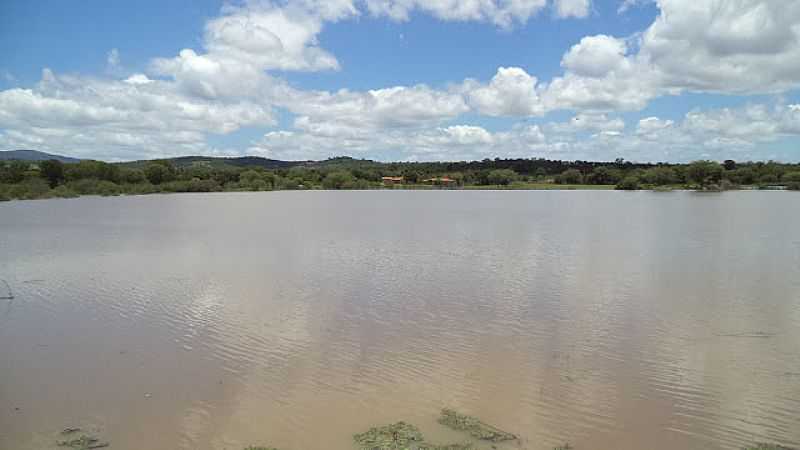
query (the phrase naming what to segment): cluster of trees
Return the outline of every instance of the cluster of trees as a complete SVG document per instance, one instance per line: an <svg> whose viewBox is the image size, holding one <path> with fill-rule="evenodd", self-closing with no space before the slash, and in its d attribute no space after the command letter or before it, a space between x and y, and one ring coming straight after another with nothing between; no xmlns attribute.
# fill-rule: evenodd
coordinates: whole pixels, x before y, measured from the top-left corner
<svg viewBox="0 0 800 450"><path fill-rule="evenodd" d="M620 160L606 163L578 161L570 162L535 159L500 159L469 162L385 163L347 158L335 158L321 162L281 163L278 168L264 168L258 158L245 159L241 165L232 165L216 159L185 158L176 160L158 160L115 164L89 160L66 164L55 160L37 162L19 161L0 161L0 199L22 199L77 196L90 194L109 195L172 192L252 191L302 189L366 189L382 187L383 176L403 176L405 186L412 187L431 177L449 177L455 186L472 186L534 188L542 184L615 186L619 189L670 187L716 190L747 186L783 185L790 189L800 189L800 165L765 162L737 163L729 160L721 164L710 161L698 161L688 164L636 164Z"/></svg>

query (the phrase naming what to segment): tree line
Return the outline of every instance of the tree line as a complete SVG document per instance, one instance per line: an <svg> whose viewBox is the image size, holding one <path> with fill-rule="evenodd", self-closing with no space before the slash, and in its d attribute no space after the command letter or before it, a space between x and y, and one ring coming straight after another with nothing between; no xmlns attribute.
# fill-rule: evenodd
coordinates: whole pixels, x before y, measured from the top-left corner
<svg viewBox="0 0 800 450"><path fill-rule="evenodd" d="M130 163L111 163L89 160L72 163L64 163L54 160L34 162L26 161L0 161L0 200L103 195L138 194L173 192L256 191L311 189L376 189L384 187L383 177L402 177L402 182L392 183L392 187L419 188L427 181L447 179L449 187L504 188L532 189L548 187L609 186L626 190L683 188L705 190L726 190L744 186L759 187L779 186L800 191L800 165L774 162L697 161L686 164L641 164L618 160L610 162L564 161L540 159L496 159L466 162L401 162L385 163L341 157L318 162L285 163L284 167L268 169L260 166L257 157L242 165L226 164L225 160L194 158L188 163L176 163L183 160L155 160Z"/></svg>

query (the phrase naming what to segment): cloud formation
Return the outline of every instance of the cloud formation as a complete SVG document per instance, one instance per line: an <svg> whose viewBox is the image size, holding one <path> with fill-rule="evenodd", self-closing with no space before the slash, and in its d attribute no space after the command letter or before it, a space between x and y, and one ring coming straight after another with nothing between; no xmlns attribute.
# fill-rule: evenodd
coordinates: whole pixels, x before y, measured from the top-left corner
<svg viewBox="0 0 800 450"><path fill-rule="evenodd" d="M289 0L278 3L255 0L223 7L219 16L206 22L201 48L180 50L177 55L153 58L144 73L125 73L116 48L107 55L107 77L57 75L46 69L38 85L0 90L0 147L33 148L115 160L194 153L209 154L255 153L290 159L323 158L344 153L363 156L388 155L413 159L468 159L499 156L541 156L600 159L616 155L647 160L712 155L735 147L746 153L756 146L800 134L799 107L778 102L753 104L739 109L693 110L680 120L646 117L627 124L616 113L641 110L657 97L693 92L738 95L785 93L800 86L800 3L775 0L654 0L660 11L650 26L633 36L591 35L579 39L562 55L559 74L546 81L518 66L499 67L489 80L453 80L448 86L391 86L368 90L306 90L284 80L286 72L343 71L340 61L318 40L326 24L368 16L408 21L414 12L428 14L444 21L476 21L512 30L549 8L554 18L581 18L593 14L590 0L357 0ZM231 134L248 127L265 127L265 135L245 148L217 148L209 144L209 135ZM481 118L498 117L517 122L491 132ZM567 110L575 115L570 121L547 121L548 113ZM643 2L626 0L620 4L620 12ZM290 117L278 130L278 111Z"/></svg>

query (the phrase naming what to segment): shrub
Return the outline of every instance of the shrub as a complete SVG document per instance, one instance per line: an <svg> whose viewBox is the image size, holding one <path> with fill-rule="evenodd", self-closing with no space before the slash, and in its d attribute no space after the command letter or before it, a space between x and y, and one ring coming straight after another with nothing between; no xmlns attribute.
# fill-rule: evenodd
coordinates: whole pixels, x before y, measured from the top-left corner
<svg viewBox="0 0 800 450"><path fill-rule="evenodd" d="M628 176L622 180L616 185L615 189L620 190L640 190L640 184L638 178L633 176Z"/></svg>
<svg viewBox="0 0 800 450"><path fill-rule="evenodd" d="M327 189L346 189L352 187L355 180L353 176L350 172L345 170L335 171L328 174L323 180L322 185Z"/></svg>
<svg viewBox="0 0 800 450"><path fill-rule="evenodd" d="M583 181L583 176L581 172L576 169L569 169L558 175L555 179L556 183L561 184L581 184Z"/></svg>
<svg viewBox="0 0 800 450"><path fill-rule="evenodd" d="M50 192L49 184L43 179L39 178L28 178L20 183L13 185L8 189L7 194L10 198L21 199L34 199L46 197Z"/></svg>
<svg viewBox="0 0 800 450"><path fill-rule="evenodd" d="M510 169L497 169L489 172L487 178L488 183L491 185L507 185L511 183L516 180L518 176L516 172Z"/></svg>

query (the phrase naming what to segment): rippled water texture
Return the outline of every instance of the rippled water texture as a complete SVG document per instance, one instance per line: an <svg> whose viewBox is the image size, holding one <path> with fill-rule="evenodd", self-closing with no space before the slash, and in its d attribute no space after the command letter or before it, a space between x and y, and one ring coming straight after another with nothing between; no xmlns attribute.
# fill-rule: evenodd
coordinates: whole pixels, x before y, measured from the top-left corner
<svg viewBox="0 0 800 450"><path fill-rule="evenodd" d="M239 450L246 444L270 444L285 450L352 449L351 435L374 425L403 420L417 424L435 441L459 437L434 423L440 407L452 407L523 436L522 449L547 449L567 440L578 450L736 449L755 440L800 446L800 194L787 192L673 193L573 192L298 192L180 195L0 203L0 277L10 284L16 299L0 301L0 449L51 449L60 429L74 425L96 430L118 450L164 449Z"/></svg>

